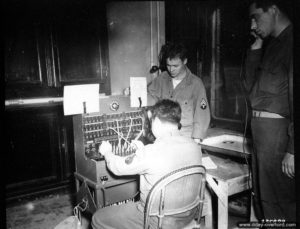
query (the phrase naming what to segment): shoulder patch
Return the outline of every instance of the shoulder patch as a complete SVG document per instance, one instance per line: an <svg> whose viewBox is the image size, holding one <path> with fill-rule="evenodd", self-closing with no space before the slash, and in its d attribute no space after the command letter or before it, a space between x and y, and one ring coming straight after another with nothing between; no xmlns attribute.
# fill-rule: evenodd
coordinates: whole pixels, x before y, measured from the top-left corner
<svg viewBox="0 0 300 229"><path fill-rule="evenodd" d="M132 163L134 158L136 155L135 153L131 155L126 158L125 161L126 164L131 164Z"/></svg>
<svg viewBox="0 0 300 229"><path fill-rule="evenodd" d="M202 110L203 108L203 110L207 108L207 103L205 99L203 97L200 104Z"/></svg>

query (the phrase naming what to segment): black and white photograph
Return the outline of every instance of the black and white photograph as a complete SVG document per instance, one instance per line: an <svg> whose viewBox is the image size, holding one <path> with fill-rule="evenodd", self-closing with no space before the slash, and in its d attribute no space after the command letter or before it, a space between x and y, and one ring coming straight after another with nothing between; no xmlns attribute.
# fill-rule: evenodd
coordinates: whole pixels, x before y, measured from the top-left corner
<svg viewBox="0 0 300 229"><path fill-rule="evenodd" d="M297 91L294 74L296 49L294 43L295 14L296 0L197 0L193 1L65 0L3 0L2 5L3 16L4 72L3 149L4 207L3 228L13 229L218 229L261 228L296 229L299 225L296 208L297 203L294 132L297 108L294 95Z"/></svg>

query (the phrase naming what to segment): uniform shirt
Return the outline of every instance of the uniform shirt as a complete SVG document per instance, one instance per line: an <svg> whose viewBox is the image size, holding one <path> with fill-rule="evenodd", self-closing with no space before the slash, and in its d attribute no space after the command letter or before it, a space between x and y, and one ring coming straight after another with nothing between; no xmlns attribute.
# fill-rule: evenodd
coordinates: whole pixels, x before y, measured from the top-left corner
<svg viewBox="0 0 300 229"><path fill-rule="evenodd" d="M115 175L131 175L140 174L140 204L139 209L143 211L147 196L153 185L162 177L168 173L181 168L192 165L202 165L202 158L201 147L190 138L180 135L178 130L169 135L159 138L157 138L153 144L149 144L136 151L136 153L127 157L123 157L115 155L112 153L105 154L105 158L108 167Z"/></svg>
<svg viewBox="0 0 300 229"><path fill-rule="evenodd" d="M174 88L172 80L167 71L163 72L151 82L148 86L148 94L153 98L154 102L156 102L161 99L168 99L176 101L180 104L182 111L181 123L182 127L182 133L187 136L194 138L202 139L206 137L206 133L209 125L210 119L210 113L209 106L207 100L206 92L205 88L201 79L196 76L187 68L187 73L185 78Z"/></svg>
<svg viewBox="0 0 300 229"><path fill-rule="evenodd" d="M293 144L293 122L292 117L293 107L293 99L292 90L293 86L292 81L293 74L292 73L293 47L293 29L291 25L282 31L280 35L275 38L271 38L265 49L249 50L246 61L245 87L250 93L250 99L253 110L272 112L280 115L291 120L290 129L289 127L290 142L287 150L291 153L294 153Z"/></svg>

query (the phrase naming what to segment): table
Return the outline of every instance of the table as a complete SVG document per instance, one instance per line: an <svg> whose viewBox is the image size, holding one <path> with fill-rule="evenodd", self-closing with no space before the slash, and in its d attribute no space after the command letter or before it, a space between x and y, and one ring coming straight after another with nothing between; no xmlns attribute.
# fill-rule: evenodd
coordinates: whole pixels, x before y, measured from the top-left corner
<svg viewBox="0 0 300 229"><path fill-rule="evenodd" d="M249 173L249 169L247 164L242 164L230 159L229 157L224 157L224 155L217 156L210 154L203 153L203 157L209 156L212 160L218 167L217 169L207 169L206 178L208 186L210 187L217 196L218 200L218 229L228 229L228 197L234 194L242 192L251 189L251 178ZM208 191L207 194L208 202L211 203L211 195Z"/></svg>

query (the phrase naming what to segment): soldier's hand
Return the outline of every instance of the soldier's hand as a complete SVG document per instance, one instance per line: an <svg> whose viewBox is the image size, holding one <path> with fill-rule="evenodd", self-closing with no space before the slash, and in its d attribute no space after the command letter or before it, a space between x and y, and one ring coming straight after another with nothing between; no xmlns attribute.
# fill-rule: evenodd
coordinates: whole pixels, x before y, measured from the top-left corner
<svg viewBox="0 0 300 229"><path fill-rule="evenodd" d="M107 153L111 153L112 152L112 148L111 144L107 141L102 141L102 142L99 148L99 153L101 153L105 158L105 156Z"/></svg>
<svg viewBox="0 0 300 229"><path fill-rule="evenodd" d="M282 162L282 169L283 173L287 175L288 177L293 178L294 178L295 173L294 164L294 155L289 153L286 153L286 154Z"/></svg>
<svg viewBox="0 0 300 229"><path fill-rule="evenodd" d="M263 43L263 39L257 34L257 26L255 21L252 17L251 24L251 30L250 34L255 38L255 40L251 46L251 50L259 49L262 48Z"/></svg>
<svg viewBox="0 0 300 229"><path fill-rule="evenodd" d="M194 141L198 144L199 144L203 141L201 139L195 138L194 137Z"/></svg>
<svg viewBox="0 0 300 229"><path fill-rule="evenodd" d="M138 140L132 140L132 142L131 142L133 147L137 150L138 149L140 149L144 147L144 146L143 142L142 142Z"/></svg>

